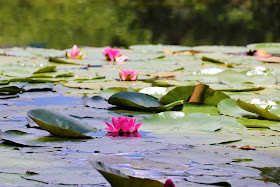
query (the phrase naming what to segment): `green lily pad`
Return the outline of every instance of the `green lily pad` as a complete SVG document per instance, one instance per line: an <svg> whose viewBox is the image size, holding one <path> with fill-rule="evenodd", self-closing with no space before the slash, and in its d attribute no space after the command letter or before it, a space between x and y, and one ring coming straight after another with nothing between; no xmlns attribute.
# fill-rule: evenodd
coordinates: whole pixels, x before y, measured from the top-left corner
<svg viewBox="0 0 280 187"><path fill-rule="evenodd" d="M30 110L27 114L29 117L43 129L46 130L52 134L57 136L73 138L92 138L89 136L83 134L91 132L95 132L98 130L95 128L91 127L86 123L76 119L69 116L64 115L54 111L42 109L37 109L33 110Z"/></svg>
<svg viewBox="0 0 280 187"><path fill-rule="evenodd" d="M19 146L29 146L36 147L41 146L43 145L39 145L37 141L36 143L36 138L39 138L33 135L32 134L17 130L10 130L3 132L0 129L0 139L4 140L4 141L8 144Z"/></svg>
<svg viewBox="0 0 280 187"><path fill-rule="evenodd" d="M105 179L110 183L112 187L120 187L118 186L127 187L132 187L130 186L137 187L143 187L141 186L150 187L162 187L164 184L159 181L146 178L139 178L127 175L124 174L120 171L111 167L107 167L106 165L101 162L96 162L90 161L90 163L96 170L100 172Z"/></svg>
<svg viewBox="0 0 280 187"><path fill-rule="evenodd" d="M184 104L182 100L181 100L170 103L166 105L164 105L158 102L158 100L154 97L149 95L136 92L118 92L110 97L108 101L111 104L121 108L136 108L144 110L153 111L158 111L156 112L170 110L176 106Z"/></svg>
<svg viewBox="0 0 280 187"><path fill-rule="evenodd" d="M253 117L257 117L257 115L255 113L249 112L241 108L236 104L236 100L234 99L228 98L223 100L218 104L217 108L221 114L236 117L242 117L246 116Z"/></svg>
<svg viewBox="0 0 280 187"><path fill-rule="evenodd" d="M184 86L175 88L171 90L166 94L160 98L159 102L163 104L167 104L178 100L184 100L184 102L188 102L203 103L216 106L220 101L230 97L221 92L213 90L206 85L204 84L200 84L196 86Z"/></svg>
<svg viewBox="0 0 280 187"><path fill-rule="evenodd" d="M201 131L216 131L222 128L221 121L220 119L205 113L191 113L186 115L186 114L182 112L169 111L167 112L162 112L158 114L154 114L153 116L146 118L143 120L143 124L140 128L147 131L156 132L180 132Z"/></svg>

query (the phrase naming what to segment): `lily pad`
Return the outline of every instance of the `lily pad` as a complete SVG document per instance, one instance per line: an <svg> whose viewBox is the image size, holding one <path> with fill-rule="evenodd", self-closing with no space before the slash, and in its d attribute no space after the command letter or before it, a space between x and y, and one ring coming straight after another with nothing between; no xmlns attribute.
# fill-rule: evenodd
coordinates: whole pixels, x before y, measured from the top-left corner
<svg viewBox="0 0 280 187"><path fill-rule="evenodd" d="M104 164L100 162L96 162L90 161L90 163L95 169L101 173L106 180L110 183L112 187L120 187L118 186L127 187L132 187L130 186L140 187L144 186L151 187L162 187L164 184L159 181L146 178L139 178L123 174L118 170L111 167L108 167L104 165Z"/></svg>
<svg viewBox="0 0 280 187"><path fill-rule="evenodd" d="M217 107L221 114L236 117L245 117L243 116L252 117L257 117L257 115L255 113L249 112L241 108L236 104L236 100L235 99L227 98L229 99L225 99L220 102Z"/></svg>
<svg viewBox="0 0 280 187"><path fill-rule="evenodd" d="M3 132L0 129L0 139L4 140L7 143L12 145L21 146L29 146L36 147L43 146L38 143L40 142L36 142L37 137L34 135L32 135L32 134L17 130L10 130Z"/></svg>
<svg viewBox="0 0 280 187"><path fill-rule="evenodd" d="M136 92L118 92L110 97L108 101L111 104L121 108L134 108L151 111L156 111L158 112L163 111L170 110L176 106L184 104L182 100L181 100L170 103L166 105L164 105L158 102L158 100L154 97L149 95Z"/></svg>
<svg viewBox="0 0 280 187"><path fill-rule="evenodd" d="M41 128L46 130L52 134L57 136L73 138L92 138L89 136L83 134L91 132L95 132L98 130L95 128L91 127L86 123L76 119L69 116L64 115L54 111L42 109L36 109L34 110L30 110L27 114L34 122L38 124Z"/></svg>
<svg viewBox="0 0 280 187"><path fill-rule="evenodd" d="M171 90L166 94L160 98L159 102L163 104L167 104L178 100L184 100L184 102L204 103L216 106L222 100L230 97L225 94L221 92L213 90L208 86L204 84L199 84L195 86L184 86L175 88Z"/></svg>

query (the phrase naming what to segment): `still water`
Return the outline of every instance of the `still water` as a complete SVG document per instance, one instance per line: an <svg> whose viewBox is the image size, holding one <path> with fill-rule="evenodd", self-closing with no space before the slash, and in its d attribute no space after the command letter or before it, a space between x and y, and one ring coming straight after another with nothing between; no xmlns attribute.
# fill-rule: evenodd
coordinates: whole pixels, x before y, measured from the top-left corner
<svg viewBox="0 0 280 187"><path fill-rule="evenodd" d="M264 42L280 42L280 0L213 0L209 1L191 0L0 0L0 47L29 46L64 49L70 47L74 44L81 46L121 46L125 47L135 44L175 44L191 46L198 45L245 45L249 43Z"/></svg>

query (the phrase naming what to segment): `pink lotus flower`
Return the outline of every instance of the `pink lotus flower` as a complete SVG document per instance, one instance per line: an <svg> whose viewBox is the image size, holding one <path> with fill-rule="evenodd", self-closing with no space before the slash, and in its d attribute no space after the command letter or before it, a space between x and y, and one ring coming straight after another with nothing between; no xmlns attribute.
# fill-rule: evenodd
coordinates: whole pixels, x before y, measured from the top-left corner
<svg viewBox="0 0 280 187"><path fill-rule="evenodd" d="M113 133L119 133L120 131L126 133L126 132L133 133L131 132L136 132L141 125L142 125L142 122L135 125L136 119L131 119L127 117L123 118L122 117L118 117L117 121L114 117L112 117L112 121L113 125L105 121L106 125L107 123L108 128L105 128L108 132Z"/></svg>
<svg viewBox="0 0 280 187"><path fill-rule="evenodd" d="M114 62L123 62L127 60L127 57L123 55L124 54L119 51L121 50L110 48L111 47L107 47L103 50L103 54L106 59L111 61Z"/></svg>
<svg viewBox="0 0 280 187"><path fill-rule="evenodd" d="M81 50L83 49L80 49L76 46L78 45L74 45L71 50L70 55L66 52L66 57L69 58L76 59L80 59L84 58L87 54L88 53L82 54Z"/></svg>
<svg viewBox="0 0 280 187"><path fill-rule="evenodd" d="M134 70L130 70L122 69L123 70L119 70L119 75L121 80L126 81L134 81L136 80L138 76L138 72Z"/></svg>
<svg viewBox="0 0 280 187"><path fill-rule="evenodd" d="M167 179L164 185L164 187L175 187L175 185L173 181L171 180L173 179L168 178L170 179Z"/></svg>

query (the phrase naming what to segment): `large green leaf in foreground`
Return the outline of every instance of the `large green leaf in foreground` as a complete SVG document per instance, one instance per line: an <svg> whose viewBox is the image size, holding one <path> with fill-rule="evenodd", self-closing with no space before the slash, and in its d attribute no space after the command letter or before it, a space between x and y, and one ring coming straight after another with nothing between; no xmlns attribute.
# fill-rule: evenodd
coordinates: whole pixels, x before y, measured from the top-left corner
<svg viewBox="0 0 280 187"><path fill-rule="evenodd" d="M158 111L156 112L170 110L176 106L178 105L182 105L183 101L181 100L173 102L167 105L163 105L160 103L158 101L155 97L149 95L136 92L118 92L110 97L108 101L110 104L117 105L117 107L124 108L134 108L151 111Z"/></svg>
<svg viewBox="0 0 280 187"><path fill-rule="evenodd" d="M57 136L73 138L92 138L89 136L83 134L85 133L91 132L95 132L98 130L95 128L91 127L86 123L76 119L69 116L64 115L54 111L42 109L36 109L34 110L30 110L27 114L29 117L43 129L46 130L52 134Z"/></svg>

